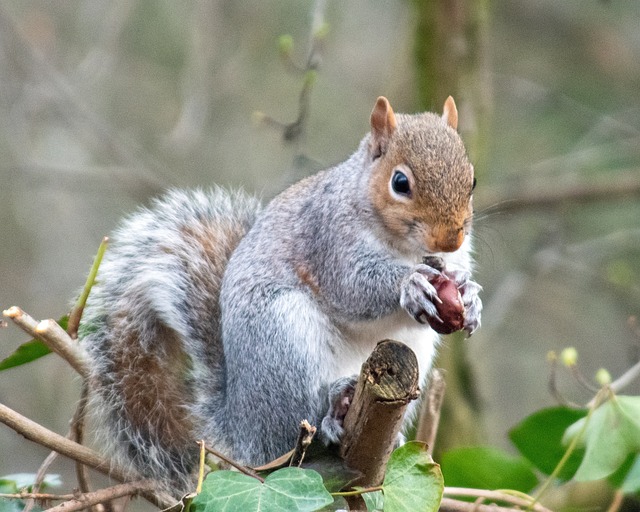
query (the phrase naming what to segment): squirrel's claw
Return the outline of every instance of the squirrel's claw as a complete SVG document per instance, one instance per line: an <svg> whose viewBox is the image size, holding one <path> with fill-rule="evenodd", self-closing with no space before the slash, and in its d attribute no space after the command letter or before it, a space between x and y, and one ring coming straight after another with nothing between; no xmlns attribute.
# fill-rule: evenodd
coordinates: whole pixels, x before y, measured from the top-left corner
<svg viewBox="0 0 640 512"><path fill-rule="evenodd" d="M407 276L403 282L401 290L400 303L401 307L418 322L424 324L429 323L429 319L438 319L441 323L435 303L442 303L435 288L429 280L429 277L440 275L440 271L427 265L421 264L415 267L412 273Z"/></svg>
<svg viewBox="0 0 640 512"><path fill-rule="evenodd" d="M469 279L469 273L465 272L468 276L460 283L456 280L462 299L465 309L465 314L464 329L469 337L480 327L481 319L482 303L478 293L483 289L479 284Z"/></svg>

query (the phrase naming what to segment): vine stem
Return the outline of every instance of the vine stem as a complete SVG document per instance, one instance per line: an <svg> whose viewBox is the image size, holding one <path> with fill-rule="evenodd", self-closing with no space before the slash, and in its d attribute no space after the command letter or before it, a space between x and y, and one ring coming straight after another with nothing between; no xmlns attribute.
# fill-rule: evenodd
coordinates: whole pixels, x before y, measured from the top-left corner
<svg viewBox="0 0 640 512"><path fill-rule="evenodd" d="M89 294L95 282L99 267L101 263L110 239L106 236L102 239L89 274L86 281L82 292L69 315L67 326L67 332L72 339L76 339L80 322Z"/></svg>
<svg viewBox="0 0 640 512"><path fill-rule="evenodd" d="M331 493L332 496L340 496L344 497L357 496L368 493L379 491L383 491L383 486L373 486L365 488L358 489L351 491L344 491Z"/></svg>

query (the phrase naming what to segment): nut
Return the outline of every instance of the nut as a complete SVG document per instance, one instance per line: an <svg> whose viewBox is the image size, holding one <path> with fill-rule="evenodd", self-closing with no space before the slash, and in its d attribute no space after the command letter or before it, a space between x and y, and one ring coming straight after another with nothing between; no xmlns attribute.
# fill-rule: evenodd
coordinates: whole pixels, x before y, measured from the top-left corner
<svg viewBox="0 0 640 512"><path fill-rule="evenodd" d="M455 282L444 275L440 274L429 281L435 288L442 303L435 303L438 314L442 322L437 319L430 319L430 326L437 332L443 334L448 334L464 329L465 310L461 295Z"/></svg>

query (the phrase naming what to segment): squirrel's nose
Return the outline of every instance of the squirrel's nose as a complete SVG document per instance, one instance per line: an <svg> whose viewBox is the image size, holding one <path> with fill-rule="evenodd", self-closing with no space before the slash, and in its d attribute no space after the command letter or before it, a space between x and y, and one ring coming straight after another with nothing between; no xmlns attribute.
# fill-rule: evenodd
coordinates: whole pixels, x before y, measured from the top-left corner
<svg viewBox="0 0 640 512"><path fill-rule="evenodd" d="M464 240L464 228L453 228L442 226L437 226L431 230L431 232L427 239L427 247L432 252L453 252L460 248Z"/></svg>

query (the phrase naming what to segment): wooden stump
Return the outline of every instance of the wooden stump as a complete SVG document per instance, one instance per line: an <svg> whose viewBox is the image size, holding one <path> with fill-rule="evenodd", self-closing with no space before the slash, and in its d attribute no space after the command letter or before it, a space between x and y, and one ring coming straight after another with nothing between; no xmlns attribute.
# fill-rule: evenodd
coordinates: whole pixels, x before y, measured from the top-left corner
<svg viewBox="0 0 640 512"><path fill-rule="evenodd" d="M361 472L363 476L354 485L373 486L382 484L389 456L396 446L407 405L419 395L418 386L419 372L416 356L410 348L402 343L390 339L379 342L371 355L363 365L353 399L344 421L345 431L341 446L341 455L350 467Z"/></svg>

